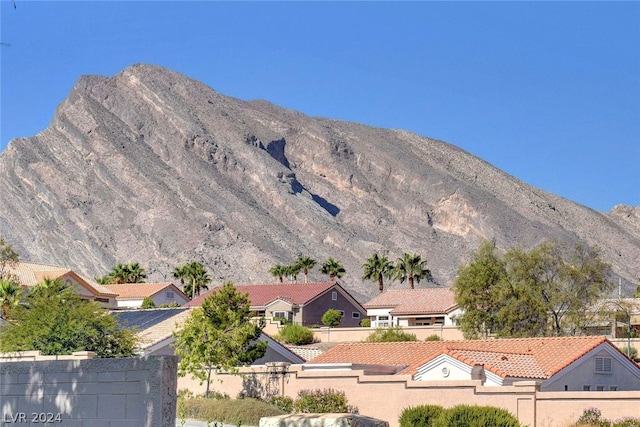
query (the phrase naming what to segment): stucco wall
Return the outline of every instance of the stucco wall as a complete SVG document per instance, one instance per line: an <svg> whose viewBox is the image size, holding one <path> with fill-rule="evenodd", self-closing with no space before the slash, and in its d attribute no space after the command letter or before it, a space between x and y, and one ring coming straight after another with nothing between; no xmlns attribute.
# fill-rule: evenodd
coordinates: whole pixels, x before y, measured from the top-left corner
<svg viewBox="0 0 640 427"><path fill-rule="evenodd" d="M411 380L410 376L386 375L366 375L361 371L305 372L300 365L291 365L287 374L270 373L264 368L253 367L240 369L245 376L219 375L212 379L212 388L234 397L243 389L251 388L256 392L287 396L295 398L300 390L333 388L345 392L349 403L357 407L360 414L388 421L391 427L398 427L398 420L403 408L425 404L433 404L450 407L460 404L486 405L504 408L516 416L522 424L532 427L565 427L576 421L586 407L598 407L606 419L618 419L624 416L640 416L640 391L626 392L540 392L535 382L525 381L502 387L482 387L479 381L457 381L453 383L445 381L422 382ZM179 378L178 389L188 389L196 393L203 393L205 388L189 378Z"/></svg>
<svg viewBox="0 0 640 427"><path fill-rule="evenodd" d="M363 327L345 328L341 327L333 328L321 327L312 329L316 340L322 342L351 342L362 341L376 330L372 327ZM457 327L453 326L423 326L403 327L403 331L415 335L418 341L423 341L432 335L437 335L442 340L459 340L463 339L463 334Z"/></svg>
<svg viewBox="0 0 640 427"><path fill-rule="evenodd" d="M177 356L153 356L144 358L24 361L3 361L0 365L0 425L40 425L45 420L64 427L175 427L176 403Z"/></svg>

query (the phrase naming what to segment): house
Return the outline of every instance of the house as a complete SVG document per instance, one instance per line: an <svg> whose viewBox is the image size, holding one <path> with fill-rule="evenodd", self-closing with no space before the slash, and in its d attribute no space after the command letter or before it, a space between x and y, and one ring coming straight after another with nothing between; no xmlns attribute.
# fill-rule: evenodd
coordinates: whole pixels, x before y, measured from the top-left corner
<svg viewBox="0 0 640 427"><path fill-rule="evenodd" d="M117 311L112 312L123 326L134 327L138 330L137 335L139 339L141 354L145 356L152 355L174 355L173 345L175 340L173 333L181 327L191 314L192 308L179 307L175 308L149 309ZM262 365L272 362L282 362L292 364L302 364L305 360L269 336L263 333L258 340L268 342L267 351L263 357L254 361L252 365Z"/></svg>
<svg viewBox="0 0 640 427"><path fill-rule="evenodd" d="M420 289L398 289L388 290L375 297L364 305L373 327L408 326L426 326L433 325L454 326L454 316L460 314L461 310L455 301L453 291L447 288L422 288Z"/></svg>
<svg viewBox="0 0 640 427"><path fill-rule="evenodd" d="M67 268L63 267L21 261L15 265L6 267L6 273L12 275L23 288L30 288L35 286L40 283L45 279L58 279L69 286L73 287L75 291L81 298L98 302L105 308L112 308L116 306L116 293L92 280L86 278Z"/></svg>
<svg viewBox="0 0 640 427"><path fill-rule="evenodd" d="M177 287L171 283L135 283L131 284L109 284L104 286L116 294L116 307L120 309L140 308L145 298L151 298L157 307L162 305L177 304L181 306L188 302L189 298Z"/></svg>
<svg viewBox="0 0 640 427"><path fill-rule="evenodd" d="M294 323L306 326L322 325L321 318L328 309L338 309L342 314L341 327L359 326L360 321L364 318L366 311L362 305L356 300L337 282L307 283L287 283L243 285L234 285L238 292L247 294L250 301L251 310L255 312L257 316L263 316L267 319L283 318ZM193 307L200 306L202 302L211 292L215 292L220 287L217 287L189 302L186 306Z"/></svg>
<svg viewBox="0 0 640 427"><path fill-rule="evenodd" d="M397 375L410 375L413 381L457 381L480 380L483 386L492 387L508 386L520 381L533 381L538 383L541 391L621 391L640 390L640 367L625 355L604 336L583 336L579 337L557 337L446 341L373 343L358 342L338 344L304 365L304 370L319 371L363 369L378 373Z"/></svg>

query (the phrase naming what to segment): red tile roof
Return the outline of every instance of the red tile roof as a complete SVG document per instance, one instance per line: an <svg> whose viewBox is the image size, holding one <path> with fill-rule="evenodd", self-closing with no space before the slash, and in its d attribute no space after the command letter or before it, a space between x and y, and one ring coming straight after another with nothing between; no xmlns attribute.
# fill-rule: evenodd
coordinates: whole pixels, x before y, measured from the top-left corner
<svg viewBox="0 0 640 427"><path fill-rule="evenodd" d="M443 314L448 313L458 307L455 301L453 291L447 288L423 288L419 289L407 289L387 290L363 305L366 309L381 308L394 308L390 313L394 315L413 314Z"/></svg>
<svg viewBox="0 0 640 427"><path fill-rule="evenodd" d="M470 365L483 364L486 369L502 377L547 379L572 363L599 345L609 341L603 336L588 336L584 337L558 337L447 341L377 343L364 342L339 344L307 363L348 363L393 365L406 367L399 374L415 374L417 369L441 354L447 354Z"/></svg>
<svg viewBox="0 0 640 427"><path fill-rule="evenodd" d="M276 300L281 299L296 305L303 305L314 299L321 294L335 286L337 282L321 282L319 283L288 283L266 284L240 285L234 285L238 292L247 293L252 307L263 307ZM184 306L192 307L201 306L203 300L213 292L221 287L217 287L201 295Z"/></svg>

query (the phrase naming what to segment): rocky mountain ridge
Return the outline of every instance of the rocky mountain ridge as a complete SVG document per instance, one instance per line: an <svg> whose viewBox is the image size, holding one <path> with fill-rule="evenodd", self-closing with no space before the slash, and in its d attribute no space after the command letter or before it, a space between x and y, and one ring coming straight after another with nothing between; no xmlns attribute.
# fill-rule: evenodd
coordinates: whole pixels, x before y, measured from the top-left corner
<svg viewBox="0 0 640 427"><path fill-rule="evenodd" d="M597 244L623 281L625 292L630 292L640 274L640 207L617 206L609 213L599 212L530 186L453 145L400 130L381 129L354 123L307 116L261 100L248 102L221 95L200 82L158 66L137 64L112 77L82 76L64 101L60 104L49 127L34 137L14 139L0 157L0 234L13 243L24 259L67 266L92 277L104 275L117 262L139 261L155 280L168 280L173 267L190 259L200 260L208 266L215 283L230 279L237 283L272 282L268 268L277 263L291 263L300 255L310 255L321 262L332 256L346 265L345 286L364 301L377 292L377 284L361 281L363 262L374 251L385 251L393 260L404 252L418 252L426 259L438 285L451 286L459 264L466 262L483 239L493 239L504 249L517 244L530 247L551 238ZM389 288L406 286L389 282ZM323 279L316 271L311 278Z"/></svg>

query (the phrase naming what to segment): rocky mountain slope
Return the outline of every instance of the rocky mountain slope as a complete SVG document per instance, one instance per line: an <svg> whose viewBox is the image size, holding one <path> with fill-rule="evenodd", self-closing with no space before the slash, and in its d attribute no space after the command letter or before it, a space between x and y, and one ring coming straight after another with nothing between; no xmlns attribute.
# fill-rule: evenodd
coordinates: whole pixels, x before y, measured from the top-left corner
<svg viewBox="0 0 640 427"><path fill-rule="evenodd" d="M374 251L386 251L393 260L404 252L420 252L440 285L450 286L460 263L465 262L483 239L494 238L502 249L518 244L529 247L551 238L598 244L629 292L640 275L640 207L619 206L604 214L532 187L452 145L400 130L379 129L355 123L311 117L261 101L246 102L219 94L207 86L175 72L156 66L137 64L112 77L83 76L59 106L49 127L34 137L14 139L0 157L0 234L15 245L23 259L68 266L91 277L104 275L117 262L139 261L156 281L169 278L173 267L187 260L201 260L208 266L215 283L230 279L239 284L272 281L267 269L276 263L290 263L303 254L322 261L331 256L341 261L348 271L342 282L364 301L377 292L377 284L361 281L363 262ZM316 271L311 279L323 279ZM405 285L390 283L391 288Z"/></svg>

